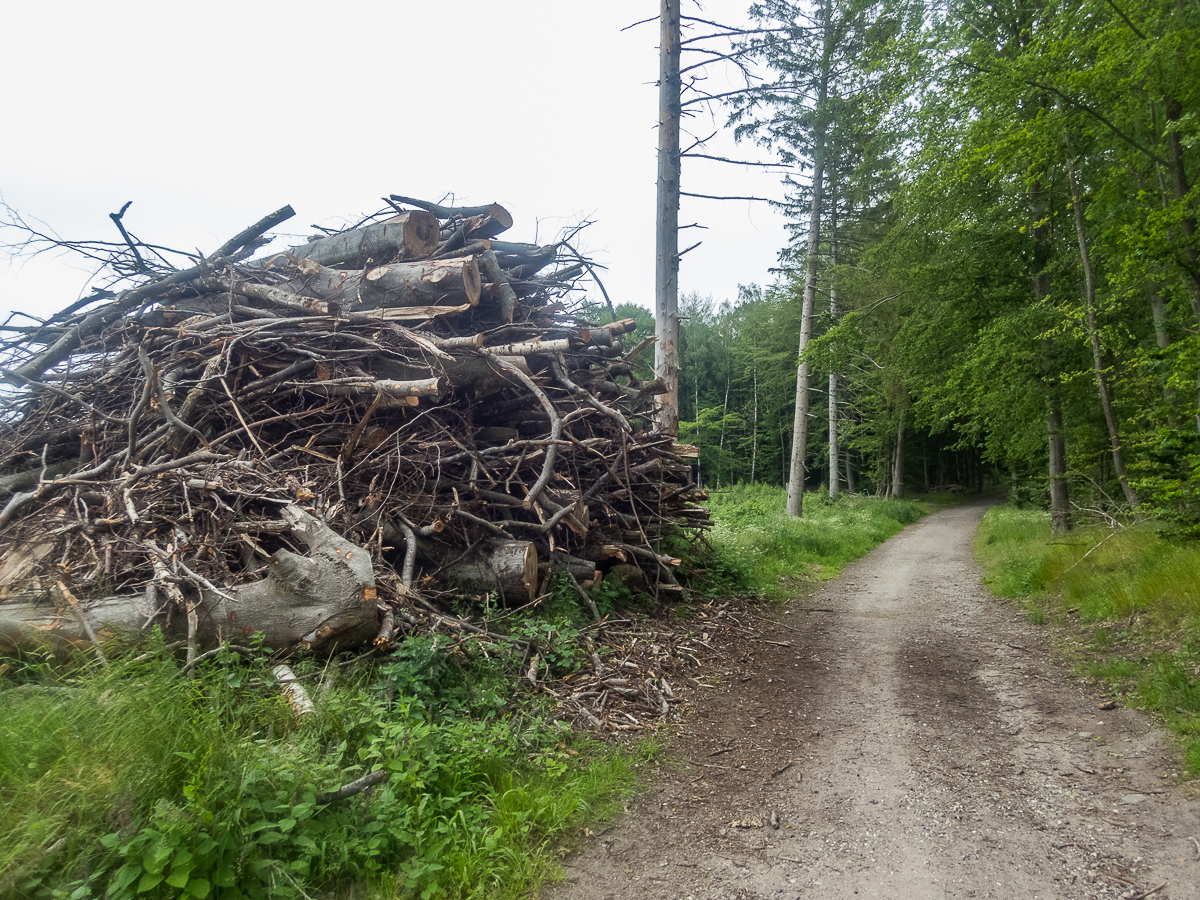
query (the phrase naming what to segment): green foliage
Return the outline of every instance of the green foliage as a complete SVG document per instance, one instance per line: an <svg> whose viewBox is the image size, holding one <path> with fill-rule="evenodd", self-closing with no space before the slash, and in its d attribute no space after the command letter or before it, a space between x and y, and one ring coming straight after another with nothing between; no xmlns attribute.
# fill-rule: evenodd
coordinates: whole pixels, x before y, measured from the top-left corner
<svg viewBox="0 0 1200 900"><path fill-rule="evenodd" d="M758 591L774 597L783 591L780 580L800 574L810 578L832 578L848 562L859 557L921 516L921 509L915 502L844 497L833 503L806 502L803 518L789 518L785 513L786 492L781 488L765 485L737 485L727 491L710 495L710 503L717 526L711 534L712 558L706 562L710 576L719 583Z"/></svg>
<svg viewBox="0 0 1200 900"><path fill-rule="evenodd" d="M1044 617L1083 632L1089 640L1080 643L1081 665L1091 676L1105 680L1127 696L1127 702L1155 710L1183 738L1190 773L1200 775L1200 629L1200 545L1175 533L1165 533L1147 524L1115 530L1098 526L1079 529L1067 539L1052 539L1046 512L1002 506L988 510L976 539L976 551L987 572L985 582L1000 596L1025 598L1027 608L1041 611ZM1165 644L1175 647L1168 653L1159 649Z"/></svg>
<svg viewBox="0 0 1200 900"><path fill-rule="evenodd" d="M515 716L511 697L499 688L512 677L484 658L474 663L461 653L434 652L433 641L418 638L322 699L317 713L298 723L272 683L266 660L248 667L233 659L207 666L190 678L179 678L175 659L162 651L141 662L116 661L103 671L79 667L59 679L60 670L44 664L0 685L6 715L0 719L0 879L18 879L11 887L22 897L198 898L307 897L318 891L368 884L400 897L521 896L548 872L547 847L630 786L627 760L573 737L529 708ZM378 768L388 772L387 782L347 800L322 800L322 794ZM66 844L48 856L44 851L62 838Z"/></svg>

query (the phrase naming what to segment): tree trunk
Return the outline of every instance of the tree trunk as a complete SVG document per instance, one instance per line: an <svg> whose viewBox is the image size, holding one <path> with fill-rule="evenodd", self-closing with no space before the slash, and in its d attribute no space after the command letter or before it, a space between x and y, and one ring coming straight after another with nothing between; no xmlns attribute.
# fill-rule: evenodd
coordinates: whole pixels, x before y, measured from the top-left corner
<svg viewBox="0 0 1200 900"><path fill-rule="evenodd" d="M758 395L757 364L754 365L753 372L753 403L752 426L752 448L751 463L749 483L752 487L755 482L755 478L757 461L758 439L757 426L758 428Z"/></svg>
<svg viewBox="0 0 1200 900"><path fill-rule="evenodd" d="M1069 487L1066 470L1066 447L1060 393L1059 374L1054 368L1052 339L1045 339L1040 342L1043 375L1048 385L1048 403L1047 424L1049 447L1048 475L1051 504L1052 531L1056 534L1065 533L1071 529L1070 514ZM1050 293L1049 277L1046 271L1051 255L1051 238L1048 224L1049 206L1046 187L1039 178L1030 188L1028 194L1034 244L1034 272L1032 282L1034 297L1039 302L1044 302Z"/></svg>
<svg viewBox="0 0 1200 900"><path fill-rule="evenodd" d="M1129 482L1125 468L1119 431L1104 370L1102 353L1095 309L1095 290L1094 275L1086 237L1084 213L1075 174L1073 160L1067 159L1066 167L1074 214L1075 225L1084 277L1084 293L1087 327L1092 351L1094 375L1101 404L1110 439L1114 469L1128 505L1136 508L1140 503Z"/></svg>
<svg viewBox="0 0 1200 900"><path fill-rule="evenodd" d="M532 601L536 593L538 564L537 552L533 543L524 541L500 541L467 557L453 562L446 567L446 573L451 580L468 590L476 592L497 592L505 605L518 606Z"/></svg>
<svg viewBox="0 0 1200 900"><path fill-rule="evenodd" d="M905 459L905 435L904 412L900 416L895 451L890 495L892 499L901 499L903 495Z"/></svg>
<svg viewBox="0 0 1200 900"><path fill-rule="evenodd" d="M196 623L193 639L199 653L216 647L223 641L241 642L260 634L266 646L278 652L302 648L326 651L356 647L368 641L377 633L374 577L369 552L348 541L298 507L289 505L280 513L294 535L309 548L307 557L282 550L274 553L265 579L224 590L236 603L204 587L195 603ZM19 648L48 645L56 649L89 644L88 625L101 637L138 643L153 624L162 628L169 641L189 639L188 616L153 591L80 602L78 614L62 605L8 601L0 604L0 652L9 653Z"/></svg>
<svg viewBox="0 0 1200 900"><path fill-rule="evenodd" d="M846 488L848 493L853 494L856 492L853 474L853 470L850 450L847 449L844 455Z"/></svg>
<svg viewBox="0 0 1200 900"><path fill-rule="evenodd" d="M681 107L680 54L680 0L660 0L659 134L656 233L656 320L655 373L667 387L667 391L656 399L655 430L673 436L678 436L678 333L679 329L678 308L678 217L680 193L680 115Z"/></svg>
<svg viewBox="0 0 1200 900"><path fill-rule="evenodd" d="M1197 224L1194 215L1184 215L1181 219L1181 225L1186 239L1184 252L1189 264L1187 268L1189 276L1187 284L1194 313L1200 325L1200 252L1195 243ZM1167 135L1170 153L1170 169L1172 189L1176 201L1182 203L1190 190L1179 132L1178 128L1171 128ZM1176 98L1169 96L1164 99L1167 122L1177 123L1183 115L1183 106ZM1197 410L1195 418L1197 429L1200 430L1200 372L1197 376Z"/></svg>
<svg viewBox="0 0 1200 900"><path fill-rule="evenodd" d="M838 471L839 452L838 447L838 420L837 416L838 400L838 375L831 369L828 376L828 448L829 470L829 496L831 500L836 500L840 493ZM830 298L830 316L832 324L836 326L838 312L836 283L831 283L829 288ZM835 217L834 224L834 239L831 246L831 264L837 267L837 226Z"/></svg>
<svg viewBox="0 0 1200 900"><path fill-rule="evenodd" d="M1068 487L1066 469L1066 452L1061 405L1057 392L1052 395L1048 417L1049 461L1052 530L1054 534L1062 534L1071 530Z"/></svg>
<svg viewBox="0 0 1200 900"><path fill-rule="evenodd" d="M800 362L797 371L797 382L794 413L792 452L786 507L787 516L801 517L803 513L803 494L805 483L809 398L810 364L803 358L811 337L812 315L816 292L818 269L817 260L821 222L825 157L825 127L818 121L813 134L813 158L812 191L806 255L806 274L801 313L801 331L799 341ZM827 98L829 72L828 45L831 37L826 27L826 50L821 61L822 71L816 101L816 108L819 116ZM825 13L827 25L828 9L826 4Z"/></svg>
<svg viewBox="0 0 1200 900"><path fill-rule="evenodd" d="M323 266L333 266L352 263L362 267L372 260L377 264L389 262L395 257L403 259L420 259L432 255L438 247L440 228L437 216L423 209L400 214L381 222L338 234L317 238L307 244L290 248L286 253L299 258L308 259Z"/></svg>

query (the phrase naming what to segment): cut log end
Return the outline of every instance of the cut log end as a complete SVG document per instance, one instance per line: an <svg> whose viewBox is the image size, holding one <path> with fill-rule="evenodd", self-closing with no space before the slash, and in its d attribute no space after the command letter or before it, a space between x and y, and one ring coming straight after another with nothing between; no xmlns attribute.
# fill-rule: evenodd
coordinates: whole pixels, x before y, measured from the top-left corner
<svg viewBox="0 0 1200 900"><path fill-rule="evenodd" d="M422 210L418 210L407 214L404 224L403 241L403 253L406 258L419 259L427 257L436 251L439 242L440 228L438 219L431 213Z"/></svg>

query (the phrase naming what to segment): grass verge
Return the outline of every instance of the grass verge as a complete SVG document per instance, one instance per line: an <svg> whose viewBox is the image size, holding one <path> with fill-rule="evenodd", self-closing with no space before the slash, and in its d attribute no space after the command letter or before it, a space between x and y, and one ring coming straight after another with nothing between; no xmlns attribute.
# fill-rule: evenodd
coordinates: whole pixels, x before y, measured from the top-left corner
<svg viewBox="0 0 1200 900"><path fill-rule="evenodd" d="M167 651L97 670L81 660L68 670L44 661L9 662L0 690L0 896L48 898L293 897L517 897L526 895L552 868L551 846L604 815L633 785L633 757L579 737L550 721L532 699L515 708L506 690L512 674L482 657L437 653L426 638L407 641L400 653L344 679L323 698L318 712L298 722L272 683L266 658L248 666L232 654L191 677L179 677L180 665ZM389 780L368 792L341 801L321 795L380 768ZM326 674L313 668L308 685L315 690Z"/></svg>
<svg viewBox="0 0 1200 900"><path fill-rule="evenodd" d="M919 504L908 501L843 496L832 502L822 493L806 494L802 518L790 518L785 514L786 490L768 485L740 486L710 495L709 502L717 524L712 533L713 556L707 567L721 581L757 591L770 599L787 595L786 580L796 575L815 581L835 577L847 563L860 557L925 513Z"/></svg>
<svg viewBox="0 0 1200 900"><path fill-rule="evenodd" d="M1035 625L1049 623L1063 629L1064 645L1080 672L1105 682L1129 705L1154 711L1182 739L1185 768L1191 777L1200 777L1200 545L1165 534L1151 522L1113 530L1107 527L1082 527L1061 538L1051 537L1048 513L999 505L987 511L976 538L976 552L987 573L985 580L995 595L1018 599Z"/></svg>

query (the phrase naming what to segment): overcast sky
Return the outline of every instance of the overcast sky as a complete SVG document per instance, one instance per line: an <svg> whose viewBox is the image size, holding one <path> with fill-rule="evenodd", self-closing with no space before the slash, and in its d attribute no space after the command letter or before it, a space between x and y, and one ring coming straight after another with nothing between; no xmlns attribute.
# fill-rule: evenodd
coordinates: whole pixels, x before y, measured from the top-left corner
<svg viewBox="0 0 1200 900"><path fill-rule="evenodd" d="M388 193L474 204L499 201L515 215L509 239L550 241L563 227L591 219L579 247L609 269L604 281L614 301L653 304L658 24L620 29L657 13L655 0L459 2L438 9L435 3L290 0L207 0L201 3L60 0L7 6L0 78L9 88L4 105L5 140L0 141L0 194L8 205L69 239L120 239L107 215L132 200L125 222L142 241L208 252L258 218L290 202L298 215L280 228L283 235L307 236L313 223L335 228L379 209ZM739 284L766 283L785 238L781 217L765 204L684 199L680 220L709 226L682 232L681 247L705 241L682 260L681 289L733 300ZM86 262L59 255L0 262L0 305L45 316L79 297L91 272ZM779 176L691 159L684 165L684 191L780 197ZM704 17L742 23L749 0L702 0ZM726 142L720 151L763 159L762 151ZM724 122L701 118L685 126L706 134ZM695 0L685 0L684 13L701 14Z"/></svg>

